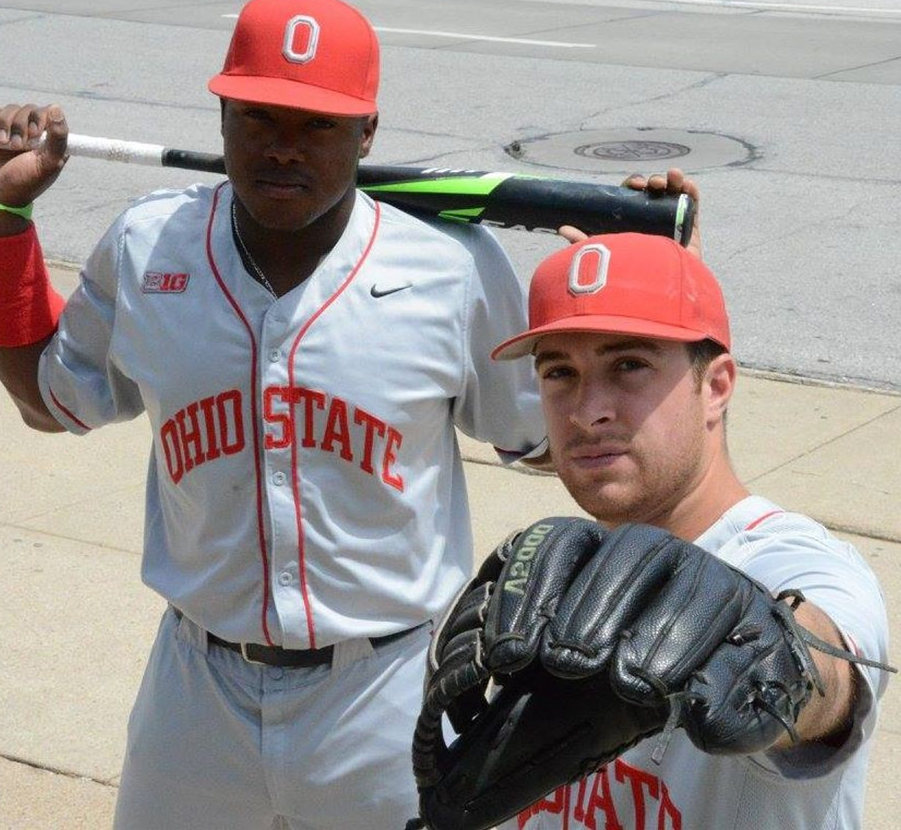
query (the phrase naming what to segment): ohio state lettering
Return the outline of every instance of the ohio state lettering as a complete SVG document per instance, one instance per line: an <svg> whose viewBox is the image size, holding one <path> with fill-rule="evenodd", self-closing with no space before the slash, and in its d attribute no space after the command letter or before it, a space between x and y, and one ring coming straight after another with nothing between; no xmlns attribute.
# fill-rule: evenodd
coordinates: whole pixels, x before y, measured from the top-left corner
<svg viewBox="0 0 901 830"><path fill-rule="evenodd" d="M265 389L263 395L263 418L269 426L264 441L266 450L291 447L298 438L301 447L319 449L337 454L345 461L358 464L365 473L379 476L384 483L402 492L404 488L404 479L394 468L403 439L402 433L376 416L337 397L329 396L324 392L303 387L270 386Z"/></svg>
<svg viewBox="0 0 901 830"><path fill-rule="evenodd" d="M665 782L653 774L628 764L621 759L617 759L593 774L572 784L563 786L519 814L517 823L520 830L528 830L531 818L544 814L563 816L561 827L584 828L588 830L624 830L629 827L638 830L682 830L682 815L673 802Z"/></svg>
<svg viewBox="0 0 901 830"><path fill-rule="evenodd" d="M245 446L242 407L242 394L235 388L190 404L164 423L160 431L160 442L163 448L167 469L174 483L179 483L185 474L200 465L224 455L231 455L241 452Z"/></svg>
<svg viewBox="0 0 901 830"><path fill-rule="evenodd" d="M299 440L299 447L334 453L346 462L356 464L367 474L379 477L384 484L404 492L404 478L394 469L404 437L401 432L369 412L323 392L302 387L273 386L263 390L263 419L266 425L265 450L289 449ZM204 463L243 451L247 445L243 416L243 397L240 390L234 389L193 402L177 412L165 422L160 430L160 440L168 473L177 485L186 474Z"/></svg>

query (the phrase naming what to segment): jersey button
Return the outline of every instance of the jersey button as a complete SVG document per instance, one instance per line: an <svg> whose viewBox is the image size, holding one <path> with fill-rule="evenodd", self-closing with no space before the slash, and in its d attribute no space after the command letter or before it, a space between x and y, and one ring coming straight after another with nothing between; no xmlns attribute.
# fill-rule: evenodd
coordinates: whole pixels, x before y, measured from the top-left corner
<svg viewBox="0 0 901 830"><path fill-rule="evenodd" d="M274 484L278 486L284 485L286 481L286 476L283 472L279 471L273 474L271 479Z"/></svg>
<svg viewBox="0 0 901 830"><path fill-rule="evenodd" d="M268 358L270 362L275 363L279 362L281 359L281 353L278 349L273 349L269 351Z"/></svg>
<svg viewBox="0 0 901 830"><path fill-rule="evenodd" d="M292 582L292 575L288 572L282 572L278 578L279 584L283 586L289 586Z"/></svg>

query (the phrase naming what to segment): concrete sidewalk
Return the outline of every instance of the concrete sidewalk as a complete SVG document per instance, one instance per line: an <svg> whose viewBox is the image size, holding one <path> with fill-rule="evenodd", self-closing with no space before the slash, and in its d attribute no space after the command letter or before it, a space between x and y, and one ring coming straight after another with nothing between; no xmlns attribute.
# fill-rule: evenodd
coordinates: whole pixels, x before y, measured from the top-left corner
<svg viewBox="0 0 901 830"><path fill-rule="evenodd" d="M18 830L100 830L110 826L128 716L163 603L139 581L144 475L150 438L145 418L77 439L64 435L38 435L25 429L5 395L0 400L0 560L4 590L0 622L0 827ZM730 414L730 440L737 469L753 490L817 518L857 544L879 576L886 592L894 643L901 641L901 574L895 565L901 558L901 467L896 450L901 429L901 395L796 383L744 372ZM479 551L486 553L512 529L545 515L578 512L556 478L500 468L489 450L463 439ZM894 679L885 699L870 772L866 827L870 830L895 830L901 806L895 779L901 760L901 681ZM74 273L56 270L53 277L63 291L72 286Z"/></svg>

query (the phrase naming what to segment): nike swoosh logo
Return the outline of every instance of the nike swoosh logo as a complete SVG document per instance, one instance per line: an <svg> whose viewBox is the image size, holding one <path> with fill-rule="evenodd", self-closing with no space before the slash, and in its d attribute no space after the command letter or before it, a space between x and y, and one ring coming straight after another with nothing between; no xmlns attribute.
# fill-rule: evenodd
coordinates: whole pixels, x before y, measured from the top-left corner
<svg viewBox="0 0 901 830"><path fill-rule="evenodd" d="M406 283L406 284L382 290L378 289L376 285L371 286L370 293L373 298L380 298L412 287L412 283Z"/></svg>

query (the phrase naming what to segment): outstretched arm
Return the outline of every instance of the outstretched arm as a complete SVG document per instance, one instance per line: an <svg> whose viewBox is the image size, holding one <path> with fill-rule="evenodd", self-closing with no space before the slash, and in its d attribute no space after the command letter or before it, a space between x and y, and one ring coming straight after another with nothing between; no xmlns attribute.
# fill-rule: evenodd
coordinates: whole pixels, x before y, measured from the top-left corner
<svg viewBox="0 0 901 830"><path fill-rule="evenodd" d="M65 164L68 130L63 111L57 106L40 107L14 104L0 108L0 205L13 209L0 209L0 360L0 380L19 409L25 423L39 431L56 432L64 430L46 408L39 390L37 373L40 356L53 334L63 301L52 289L34 227L24 210L53 184ZM41 135L46 132L46 140L41 141Z"/></svg>
<svg viewBox="0 0 901 830"><path fill-rule="evenodd" d="M802 710L795 725L799 741L840 741L845 735L850 725L856 692L857 670L848 660L835 657L817 650L811 650L811 656L819 672L823 688L823 695L813 694L807 704ZM848 648L835 625L827 614L809 601L804 601L795 610L794 615L797 623L822 640L838 649ZM772 747L776 749L786 749L794 745L789 733L784 733Z"/></svg>

